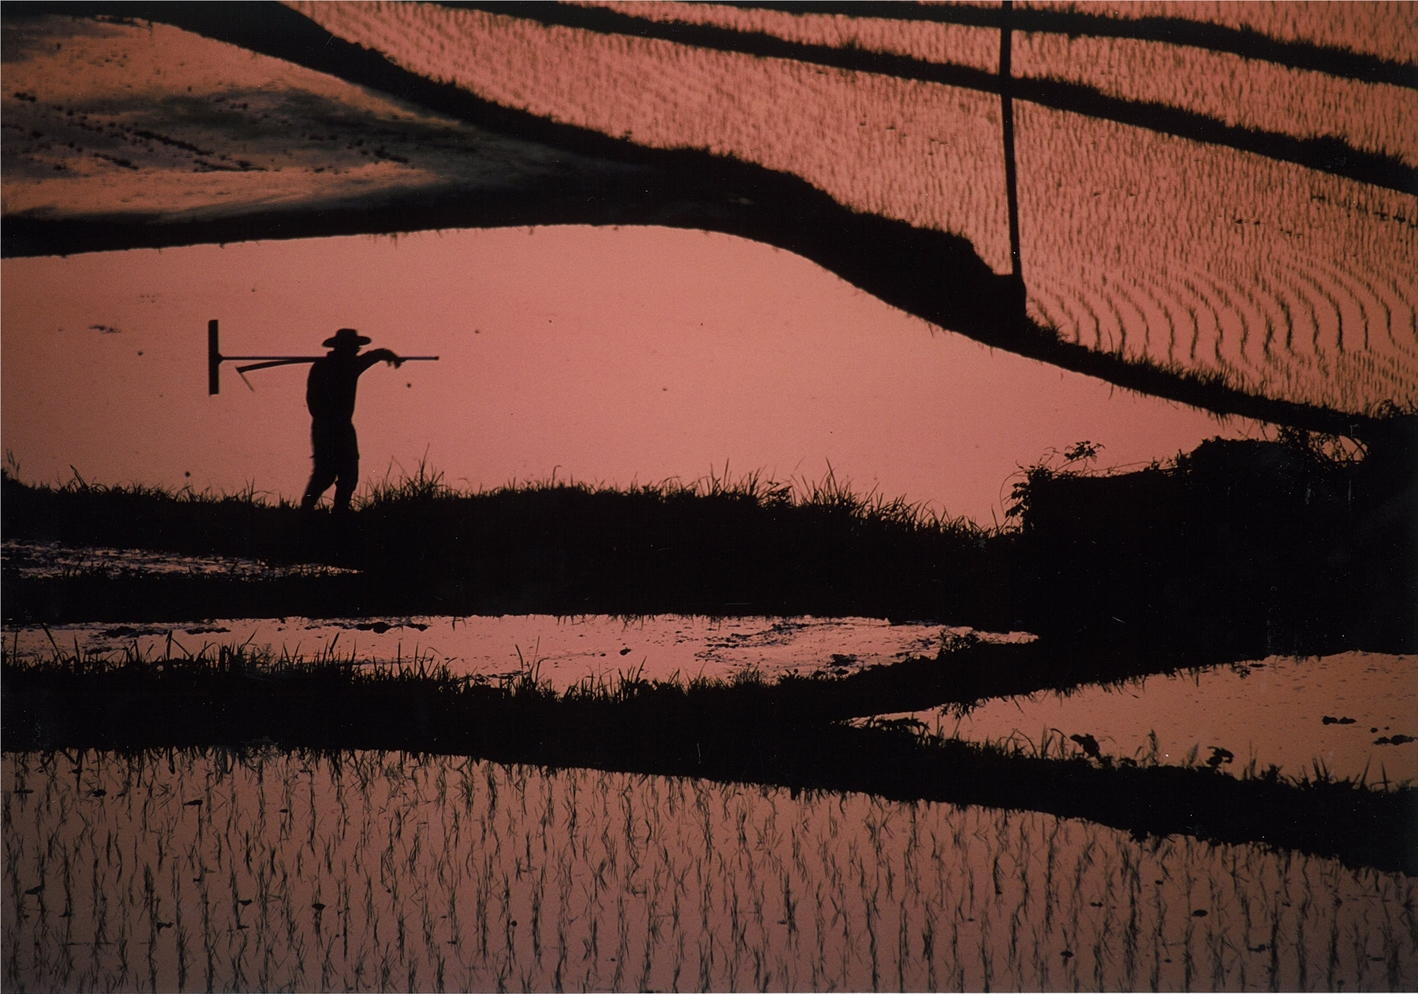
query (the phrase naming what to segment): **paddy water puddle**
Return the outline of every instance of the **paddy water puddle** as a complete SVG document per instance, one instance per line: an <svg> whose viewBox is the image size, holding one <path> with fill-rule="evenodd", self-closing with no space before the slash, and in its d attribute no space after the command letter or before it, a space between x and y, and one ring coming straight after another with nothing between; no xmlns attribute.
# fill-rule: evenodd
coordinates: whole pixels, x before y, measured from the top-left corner
<svg viewBox="0 0 1418 994"><path fill-rule="evenodd" d="M1410 655L1350 652L1318 657L1275 657L1181 674L1148 676L1116 687L1088 686L1067 695L1048 693L990 700L964 717L934 712L914 716L941 733L974 741L1010 741L1032 751L1045 747L1070 753L1084 749L1072 736L1091 737L1103 757L1175 764L1209 764L1239 775L1277 765L1284 776L1362 778L1372 785L1418 780L1418 660Z"/></svg>
<svg viewBox="0 0 1418 994"><path fill-rule="evenodd" d="M921 622L897 624L881 619L799 617L611 616L504 615L500 616L321 619L297 618L216 620L199 624L73 625L13 630L5 644L19 658L45 656L57 649L99 654L132 652L147 657L173 653L196 655L206 646L246 644L291 657L352 659L372 665L430 664L447 667L455 675L503 679L531 671L542 681L562 690L587 680L617 680L624 674L652 680L730 679L755 670L764 678L823 671L840 674L938 652L944 639L971 630ZM1030 635L978 633L982 639L1028 640Z"/></svg>

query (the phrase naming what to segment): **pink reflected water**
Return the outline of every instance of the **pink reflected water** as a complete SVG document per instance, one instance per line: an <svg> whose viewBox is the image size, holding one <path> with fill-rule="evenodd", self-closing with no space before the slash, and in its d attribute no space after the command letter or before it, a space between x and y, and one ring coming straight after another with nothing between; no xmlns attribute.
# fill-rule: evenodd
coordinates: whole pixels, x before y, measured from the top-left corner
<svg viewBox="0 0 1418 994"><path fill-rule="evenodd" d="M218 645L249 645L279 657L352 659L368 665L436 664L497 683L528 673L557 689L630 677L651 680L731 680L751 673L771 681L786 674L840 676L909 659L935 656L944 643L969 629L867 618L647 616L642 617L509 615L499 616L332 619L224 619L195 624L69 625L6 632L6 650L19 659L48 658L55 650L158 659L167 654L195 656ZM1418 661L1407 655L1353 652L1317 657L1275 657L1170 676L1149 676L1114 687L1084 686L1064 696L1051 693L987 700L963 717L931 711L914 715L930 729L950 737L1017 746L1032 754L1069 755L1082 751L1068 736L1092 736L1110 760L1171 765L1207 765L1221 748L1231 755L1218 761L1220 771L1238 776L1263 773L1273 764L1289 779L1332 776L1389 788L1418 778ZM987 641L1030 642L1027 633L976 633Z"/></svg>
<svg viewBox="0 0 1418 994"><path fill-rule="evenodd" d="M963 717L920 715L940 733L973 741L1007 742L1031 752L1044 748L1052 754L1082 753L1069 736L1091 734L1106 757L1178 765L1206 765L1221 747L1234 757L1221 756L1220 770L1240 776L1276 765L1285 777L1360 779L1376 787L1418 782L1418 657L1349 651L1322 657L1276 657L1171 676L1149 676L1114 687L1084 687L1066 696L1047 693L986 701Z"/></svg>
<svg viewBox="0 0 1418 994"><path fill-rule="evenodd" d="M725 680L755 672L770 681L790 672L844 674L913 657L935 655L944 639L964 634L968 629L921 623L894 624L882 619L814 616L719 618L673 615L620 618L608 616L503 615L462 617L432 616L378 619L223 619L194 624L108 625L64 625L41 629L15 629L7 633L6 648L22 659L45 658L55 649L112 655L132 652L146 658L200 653L213 645L249 645L284 657L352 659L370 665L432 663L460 676L477 675L494 682L527 673L560 690L588 681L616 683L622 675L652 680ZM1022 633L977 633L984 640L1023 641L1033 638Z"/></svg>
<svg viewBox="0 0 1418 994"><path fill-rule="evenodd" d="M987 525L1003 520L1010 477L1046 453L1086 438L1105 445L1100 465L1132 465L1170 458L1211 436L1254 433L1254 425L1115 390L1105 383L984 347L886 306L798 256L733 237L659 228L552 228L300 240L5 261L3 277L5 447L25 481L151 484L298 499L311 466L303 366L250 373L250 390L227 363L219 396L207 395L205 324L218 318L224 355L308 354L337 327L357 327L379 345L408 354L442 355L440 362L376 367L362 378L356 417L365 482L412 475L422 460L455 488L474 490L549 478L621 485L747 475L809 485L831 474L857 492L901 497Z"/></svg>

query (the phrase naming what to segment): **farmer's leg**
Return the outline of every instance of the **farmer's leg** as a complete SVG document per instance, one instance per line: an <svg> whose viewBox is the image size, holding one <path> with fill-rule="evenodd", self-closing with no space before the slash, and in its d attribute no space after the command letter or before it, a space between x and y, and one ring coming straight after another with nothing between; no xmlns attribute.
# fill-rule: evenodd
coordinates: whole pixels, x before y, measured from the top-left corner
<svg viewBox="0 0 1418 994"><path fill-rule="evenodd" d="M343 427L339 434L333 511L339 515L348 512L352 495L358 484L359 455L354 425L350 424Z"/></svg>
<svg viewBox="0 0 1418 994"><path fill-rule="evenodd" d="M307 512L312 511L322 495L337 480L337 471L327 460L323 460L317 455L313 471L301 502L301 510Z"/></svg>
<svg viewBox="0 0 1418 994"><path fill-rule="evenodd" d="M337 514L343 514L348 511L353 493L357 486L358 478L358 458L357 456L342 465L338 476L335 482L335 489L333 501L333 511Z"/></svg>

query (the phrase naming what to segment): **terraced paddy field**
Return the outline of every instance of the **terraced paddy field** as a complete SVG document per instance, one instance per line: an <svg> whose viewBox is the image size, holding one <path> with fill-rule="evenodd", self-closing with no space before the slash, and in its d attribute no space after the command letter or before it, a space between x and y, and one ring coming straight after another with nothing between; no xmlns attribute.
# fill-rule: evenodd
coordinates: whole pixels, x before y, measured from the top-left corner
<svg viewBox="0 0 1418 994"><path fill-rule="evenodd" d="M107 485L286 496L305 480L306 414L293 373L207 393L200 331L219 317L225 352L304 352L342 324L445 361L370 379L361 401L366 493L430 460L473 491L526 479L720 480L741 469L770 504L806 477L907 498L873 504L995 547L1011 486L1103 445L1113 466L1152 467L1216 434L1252 439L1276 429L1215 412L1362 437L1365 415L1418 408L1413 9L1407 4L1103 4L913 5L499 4L6 5L3 32L6 472L102 495ZM0 982L7 990L1082 989L1412 989L1418 985L1418 892L1412 862L1412 654L1263 655L1170 676L1167 639L1069 648L1069 619L1044 636L860 617L379 616L375 604L341 605L327 617L239 618L152 604L161 621L7 629ZM34 590L83 590L86 580L252 584L272 570L233 548L204 557L17 544L6 538L5 579L35 567ZM1361 515L1370 551L1404 541L1398 426ZM1008 233L1002 93L1011 99L1021 243L1016 273ZM550 551L526 575L549 583L569 573L555 533L497 540ZM1399 605L1405 577L1388 562L1339 564ZM370 591L283 555L280 582ZM1089 594L1102 569L1064 591L1095 620L1121 623ZM1006 699L968 689L1015 680L1068 693ZM1353 591L1338 568L1312 590L1302 569L1285 578L1301 596ZM1050 667L1123 671L1122 683L1088 687ZM657 687L649 679L707 677L728 687ZM429 659L451 668L418 693ZM1330 646L1374 626L1321 631ZM1303 607L1255 601L1291 622ZM105 617L70 598L59 614Z"/></svg>
<svg viewBox="0 0 1418 994"><path fill-rule="evenodd" d="M616 159L622 149L693 151L799 178L843 207L960 237L989 271L1009 273L1000 113L998 9L946 5L927 13L900 6L873 17L684 4L536 6L302 3L250 16L238 26L167 13L190 28L52 18L19 24L6 101L7 215L27 221L183 222L202 241L196 221L294 211L314 225L310 209L444 202L448 218L496 215L489 203L530 183L599 189L627 223L646 217L645 205L614 207L620 183L653 160ZM1415 87L1409 16L1401 5L1350 4L1342 21L1306 4L1256 5L1251 13L1192 5L1088 9L1029 4L1011 14L1022 265L1030 320L1091 351L1219 381L1247 394L1358 413L1418 400L1413 275L1418 266L1413 196ZM291 19L350 45L311 70L260 30ZM711 228L717 207L689 210L671 198L655 209L664 220ZM375 80L359 52L375 53L392 97L349 84ZM541 223L576 220L570 206L551 204L523 215ZM909 293L919 314L954 313ZM1000 342L997 332L980 326L951 328ZM763 221L761 238L783 242L776 221ZM896 298L891 279L871 291Z"/></svg>

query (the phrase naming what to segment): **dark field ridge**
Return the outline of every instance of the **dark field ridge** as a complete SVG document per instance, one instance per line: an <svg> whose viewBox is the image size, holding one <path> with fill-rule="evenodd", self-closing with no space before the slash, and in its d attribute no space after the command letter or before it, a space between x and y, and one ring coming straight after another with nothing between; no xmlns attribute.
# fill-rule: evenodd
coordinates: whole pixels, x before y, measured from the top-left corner
<svg viewBox="0 0 1418 994"><path fill-rule="evenodd" d="M1316 437L1292 432L1277 442L1208 442L1170 464L1112 476L1087 473L1086 459L1037 463L1018 477L1012 512L1020 527L985 529L896 500L863 497L830 479L802 494L757 478L692 486L676 483L619 490L578 484L549 483L475 493L454 491L430 474L379 489L344 521L261 500L72 483L60 488L30 486L6 476L0 518L7 539L245 557L276 563L325 563L359 571L341 575L150 574L84 569L46 578L2 570L5 619L13 624L178 620L236 617L547 613L859 616L933 620L990 631L1032 631L1056 648L1192 655L1215 661L1356 649L1402 652L1418 648L1418 533L1412 440L1396 427L1392 445L1371 444L1365 454L1333 455Z"/></svg>

